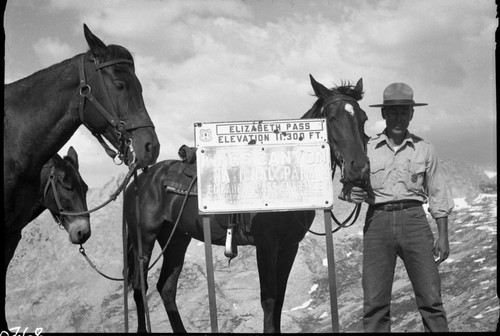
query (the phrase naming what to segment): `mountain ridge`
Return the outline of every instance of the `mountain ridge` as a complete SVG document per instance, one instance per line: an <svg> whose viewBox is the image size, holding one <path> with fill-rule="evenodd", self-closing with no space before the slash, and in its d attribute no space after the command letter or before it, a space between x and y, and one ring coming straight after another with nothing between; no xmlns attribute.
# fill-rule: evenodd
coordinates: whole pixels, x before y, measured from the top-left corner
<svg viewBox="0 0 500 336"><path fill-rule="evenodd" d="M49 213L44 213L23 230L23 237L7 273L7 319L11 327L18 326L31 330L40 327L46 332L123 332L123 283L105 279L94 271L79 253L79 246L70 243L66 232L58 229ZM449 318L451 331L494 331L498 321L498 298L496 294L497 203L496 192L484 193L480 185L487 183L496 186L496 179L489 179L481 174L483 167L444 161L443 166L450 181L454 198L467 198L467 206L457 208L450 217L450 258L440 266L444 302ZM282 331L292 333L331 332L329 293L325 238L308 233L302 242L290 276L282 317ZM221 247L213 246L219 328L220 332L262 333L262 310L260 306L258 277L255 256L255 246L238 247L239 255L229 265ZM362 229L366 208L364 204L359 220L352 226L333 234L336 269L337 292L341 332L362 332L362 300L361 277ZM193 240L187 251L185 265L180 277L177 303L188 332L206 332L210 330L204 248L203 243ZM110 276L120 278L122 274L122 251L121 232L122 194L116 200L91 215L92 236L84 246L87 254L101 271ZM398 263L393 292L393 331L423 332L422 324L414 302L412 289L403 266ZM148 274L148 300L153 332L172 332L160 297L155 287L162 263L158 263ZM91 209L108 199L121 183L125 173L113 177L102 188L89 189L88 204ZM335 215L342 219L352 210L353 204L335 200L334 209ZM129 293L129 326L131 333L136 331L136 312L131 293ZM324 232L323 213L318 211L312 230ZM334 194L340 193L340 185L337 180L334 184ZM156 245L151 258L159 256L160 250ZM429 217L434 233L437 227Z"/></svg>

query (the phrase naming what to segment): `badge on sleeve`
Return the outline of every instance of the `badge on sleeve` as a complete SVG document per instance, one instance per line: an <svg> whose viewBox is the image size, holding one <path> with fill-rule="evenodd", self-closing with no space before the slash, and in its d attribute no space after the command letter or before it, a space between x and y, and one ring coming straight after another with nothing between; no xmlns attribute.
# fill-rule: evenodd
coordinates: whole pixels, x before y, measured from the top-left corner
<svg viewBox="0 0 500 336"><path fill-rule="evenodd" d="M416 174L412 174L411 179L412 182L415 183L416 183L418 179L418 175Z"/></svg>

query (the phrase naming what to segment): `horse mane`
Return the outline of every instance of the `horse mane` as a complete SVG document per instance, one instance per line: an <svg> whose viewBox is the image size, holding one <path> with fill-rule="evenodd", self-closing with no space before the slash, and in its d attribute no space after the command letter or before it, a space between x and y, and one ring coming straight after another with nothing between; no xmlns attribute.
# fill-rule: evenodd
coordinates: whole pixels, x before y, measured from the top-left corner
<svg viewBox="0 0 500 336"><path fill-rule="evenodd" d="M342 94L350 97L358 101L362 99L364 94L364 90L357 90L355 85L352 85L350 81L346 81L342 80L340 85L337 85L329 89L331 95ZM315 118L320 110L323 103L325 97L320 97L313 93L314 94L310 94L318 98L312 107L303 115L302 119Z"/></svg>
<svg viewBox="0 0 500 336"><path fill-rule="evenodd" d="M355 85L352 85L350 81L348 81L342 80L340 85L338 85L330 89L333 95L334 94L342 94L350 97L358 101L362 99L365 92L361 90L357 90Z"/></svg>
<svg viewBox="0 0 500 336"><path fill-rule="evenodd" d="M122 58L127 59L133 61L133 57L131 53L125 48L119 45L111 44L107 46L107 59L110 60Z"/></svg>
<svg viewBox="0 0 500 336"><path fill-rule="evenodd" d="M51 65L45 68L39 70L23 78L21 78L10 83L6 83L5 85L8 86L15 83L23 81L32 81L36 82L37 81L32 79L35 78L46 77L46 74L54 72L54 69L66 69L64 68L71 69L66 65L71 62L76 58L79 57L83 54L81 53L72 57ZM121 46L111 44L106 47L108 47L107 60L111 60L115 59L122 58L134 61L132 54L125 48ZM45 89L45 87L39 85L41 89Z"/></svg>

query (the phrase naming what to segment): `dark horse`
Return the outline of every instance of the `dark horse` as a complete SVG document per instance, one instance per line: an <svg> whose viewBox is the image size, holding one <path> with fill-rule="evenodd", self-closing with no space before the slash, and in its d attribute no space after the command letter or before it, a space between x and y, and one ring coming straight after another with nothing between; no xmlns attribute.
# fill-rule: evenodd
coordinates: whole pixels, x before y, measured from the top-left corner
<svg viewBox="0 0 500 336"><path fill-rule="evenodd" d="M261 292L261 303L264 314L264 333L280 332L281 314L287 282L300 242L312 224L316 211L294 211L292 212L267 212L255 214L247 234L235 234L233 239L237 245L255 245ZM164 187L165 178L177 160L167 160L155 164L137 178L137 191L133 182L126 191L124 198L124 214L129 230L129 244L133 245L134 257L129 258L129 272L138 313L138 332L145 332L145 320L139 274L133 270L139 270L137 232L137 224L141 229L144 269L147 270L155 240L164 248L179 214L185 196L171 192ZM361 78L354 87L348 84L331 89L326 88L311 77L311 84L318 99L313 106L302 118L326 118L328 126L328 137L334 164L340 166L345 192L354 185L363 186L367 184L369 179L369 162L365 152L365 139L364 126L367 116L358 104L363 92ZM188 196L181 219L163 256L163 263L157 287L161 295L174 333L186 332L177 309L176 300L177 282L182 269L186 251L192 237L203 242L202 218L198 213L198 200L196 196ZM210 216L212 244L225 245L228 215ZM138 194L140 214L136 214L135 200Z"/></svg>
<svg viewBox="0 0 500 336"><path fill-rule="evenodd" d="M90 225L89 214L73 215L62 215L61 212L68 212L81 213L87 211L86 195L88 188L86 184L81 177L78 169L79 167L78 156L73 147L70 147L66 156L62 158L57 154L52 157L43 167L39 176L40 182L40 187L36 194L37 199L31 210L26 212L20 217L18 222L22 229L40 215L44 210L49 209L59 227L64 229L68 232L70 241L75 244L83 243L90 235ZM18 235L10 235L8 242L12 249L6 257L7 265L11 261L21 237L20 230Z"/></svg>
<svg viewBox="0 0 500 336"><path fill-rule="evenodd" d="M40 173L44 164L59 151L75 132L83 123L97 138L108 154L114 157L116 153L106 143L102 135L118 150L120 159L129 165L133 164L141 168L155 163L159 153L159 145L153 124L146 110L142 95L142 87L135 74L133 59L129 51L118 45L107 46L84 25L84 34L90 50L54 65L13 83L5 85L4 92L4 217L5 261L2 265L2 283L4 283L7 266L14 249L15 237L19 236L24 222L22 218L35 204L40 182ZM1 329L7 330L5 314L2 314ZM83 243L88 237L88 233L81 236L75 243Z"/></svg>
<svg viewBox="0 0 500 336"><path fill-rule="evenodd" d="M37 217L48 208L57 223L68 232L70 241L75 244L82 244L81 241L86 241L90 235L90 225L89 214L73 215L65 215L60 212L77 213L87 212L87 208L86 195L89 188L82 178L79 172L79 164L77 152L71 146L66 156L62 158L57 154L52 157L43 167L40 176L40 188L38 194L38 198L26 221L23 222L23 228ZM20 240L16 240L16 245Z"/></svg>

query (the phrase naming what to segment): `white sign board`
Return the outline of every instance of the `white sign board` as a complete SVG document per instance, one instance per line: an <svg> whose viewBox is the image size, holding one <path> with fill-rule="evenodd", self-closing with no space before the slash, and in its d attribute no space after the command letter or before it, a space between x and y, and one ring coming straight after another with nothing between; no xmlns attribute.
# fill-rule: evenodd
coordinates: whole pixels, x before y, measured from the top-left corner
<svg viewBox="0 0 500 336"><path fill-rule="evenodd" d="M326 124L324 119L303 119L299 120L257 121L222 123L195 123L195 135L197 150L198 196L199 211L203 214L219 213L277 211L331 208L333 200L333 190L330 151L327 141Z"/></svg>
<svg viewBox="0 0 500 336"><path fill-rule="evenodd" d="M326 119L299 119L297 120L278 120L256 121L229 122L217 123L197 123L194 125L195 129L195 143L197 147L214 146L235 146L258 145L287 144L320 143L325 143L328 141L326 129Z"/></svg>

